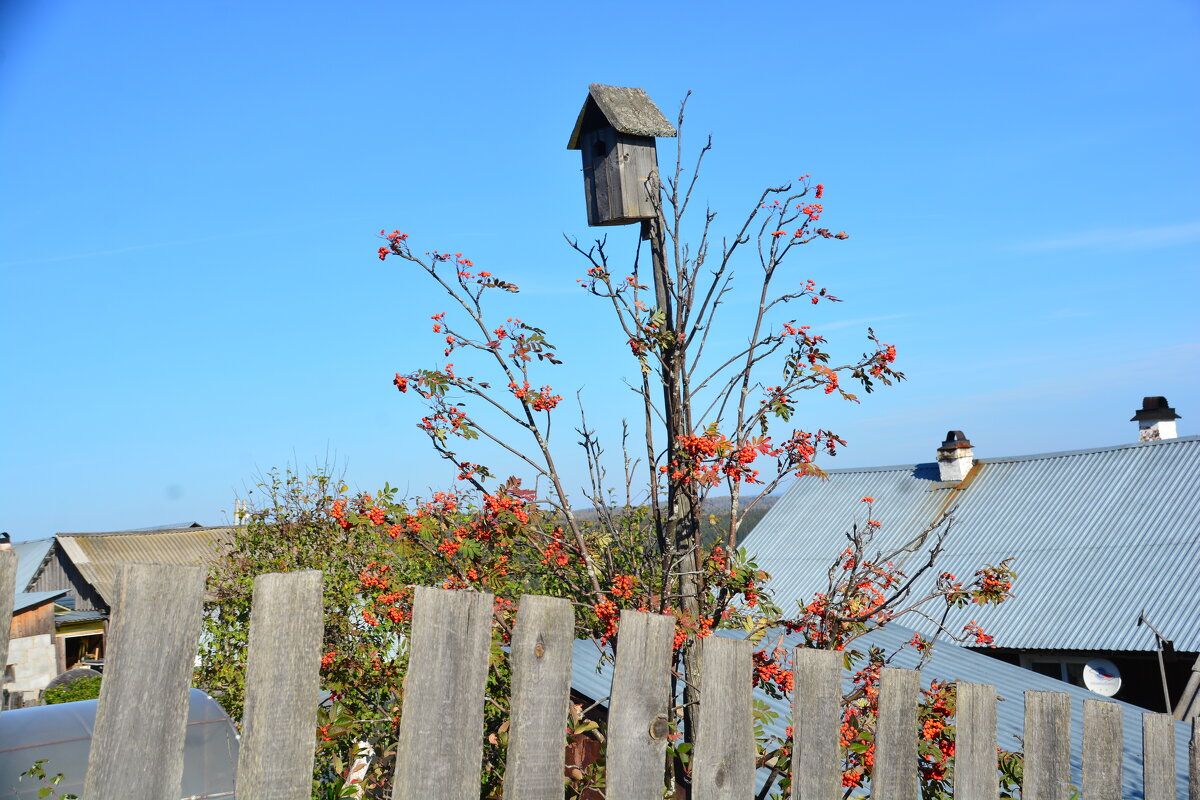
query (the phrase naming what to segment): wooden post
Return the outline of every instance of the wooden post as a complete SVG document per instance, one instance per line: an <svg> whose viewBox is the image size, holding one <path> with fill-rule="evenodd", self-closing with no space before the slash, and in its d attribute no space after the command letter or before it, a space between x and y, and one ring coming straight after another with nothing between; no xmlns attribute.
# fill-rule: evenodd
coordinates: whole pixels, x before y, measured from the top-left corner
<svg viewBox="0 0 1200 800"><path fill-rule="evenodd" d="M574 613L570 602L566 599L525 595L520 600L510 653L512 681L508 754L504 780L504 797L513 800L561 800L564 796L564 734L570 697L570 685L574 631Z"/></svg>
<svg viewBox="0 0 1200 800"><path fill-rule="evenodd" d="M874 800L914 800L918 794L918 766L917 743L918 697L920 685L920 673L914 669L882 668L881 673L874 770L871 781L871 795Z"/></svg>
<svg viewBox="0 0 1200 800"><path fill-rule="evenodd" d="M161 800L180 797L190 686L201 628L205 571L196 566L135 564L118 568L116 596L105 666L82 797L92 800Z"/></svg>
<svg viewBox="0 0 1200 800"><path fill-rule="evenodd" d="M793 773L791 800L825 800L842 796L842 768L839 744L841 719L841 682L844 654L838 651L798 647L793 650Z"/></svg>
<svg viewBox="0 0 1200 800"><path fill-rule="evenodd" d="M753 713L753 646L749 640L725 638L713 635L700 640L700 652L702 683L700 687L699 728L695 749L692 795L696 800L742 800L753 796L755 784L755 760L756 754Z"/></svg>
<svg viewBox="0 0 1200 800"><path fill-rule="evenodd" d="M1121 800L1122 793L1123 725L1123 716L1120 706L1114 703L1100 700L1089 699L1084 701L1084 719L1082 765L1082 794L1089 800Z"/></svg>
<svg viewBox="0 0 1200 800"><path fill-rule="evenodd" d="M243 722L236 779L236 791L239 796L269 800L309 800L311 795L323 631L323 577L320 570L260 575L254 581Z"/></svg>
<svg viewBox="0 0 1200 800"><path fill-rule="evenodd" d="M662 800L665 752L669 730L670 672L675 618L669 616L624 610L620 614L618 647L611 694L608 732L606 794L607 800Z"/></svg>
<svg viewBox="0 0 1200 800"><path fill-rule="evenodd" d="M999 793L996 732L997 726L996 692L994 686L959 681L956 686L955 711L955 728L956 732L953 793L956 800L997 800Z"/></svg>
<svg viewBox="0 0 1200 800"><path fill-rule="evenodd" d="M0 669L6 666L16 586L15 582L17 563L17 555L15 551L9 550L0 550Z"/></svg>
<svg viewBox="0 0 1200 800"><path fill-rule="evenodd" d="M1176 794L1174 719L1173 715L1162 713L1144 713L1142 717L1143 721L1143 790L1145 798L1174 798Z"/></svg>
<svg viewBox="0 0 1200 800"><path fill-rule="evenodd" d="M415 592L409 664L404 683L404 699L397 751L392 800L478 800L482 752L484 697L490 652L493 595L418 587Z"/></svg>
<svg viewBox="0 0 1200 800"><path fill-rule="evenodd" d="M1021 794L1024 800L1068 800L1071 790L1069 761L1070 745L1070 695L1065 693L1040 691L1025 691L1024 742L1024 777Z"/></svg>

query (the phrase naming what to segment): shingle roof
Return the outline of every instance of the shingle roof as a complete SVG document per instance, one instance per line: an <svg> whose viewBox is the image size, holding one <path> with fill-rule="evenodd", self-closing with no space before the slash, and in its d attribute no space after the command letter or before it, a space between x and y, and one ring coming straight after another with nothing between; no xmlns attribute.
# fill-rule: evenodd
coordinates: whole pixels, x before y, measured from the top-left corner
<svg viewBox="0 0 1200 800"><path fill-rule="evenodd" d="M114 601L117 568L122 564L139 563L184 564L206 565L213 559L219 545L227 540L233 529L228 527L211 527L146 532L134 531L95 533L61 533L57 535L57 541L85 579L98 591L103 599L111 606Z"/></svg>
<svg viewBox="0 0 1200 800"><path fill-rule="evenodd" d="M610 125L619 132L639 136L662 137L677 137L677 131L643 89L634 87L621 87L598 84L589 84L589 96L580 112L570 138L567 149L580 149L579 140L589 106L593 103Z"/></svg>
<svg viewBox="0 0 1200 800"><path fill-rule="evenodd" d="M1022 737L1024 721L1024 692L1029 690L1066 692L1071 698L1071 763L1072 783L1081 786L1083 701L1089 699L1105 700L1121 707L1123 717L1123 797L1142 799L1142 719L1145 709L1116 700L1109 700L1084 689L940 640L934 648L933 656L922 668L922 685L927 687L932 680L951 682L961 680L994 685L1001 700L997 707L997 744L1008 750L1021 749L1015 737ZM612 665L604 662L597 671L598 651L590 640L576 640L573 653L573 689L594 700L606 699L611 691ZM870 647L879 647L887 653L898 653L891 665L909 668L916 667L917 655L911 648L899 649L914 635L912 630L895 622L855 640L854 648L863 651ZM1176 721L1175 736L1177 785L1179 796L1186 796L1188 775L1188 743L1191 733L1189 724ZM763 726L767 733L782 736L792 716L788 702L771 698L756 690L755 698L767 703L778 715L774 723ZM795 634L784 639L784 646L790 651L802 636ZM846 690L850 688L850 675L845 672Z"/></svg>
<svg viewBox="0 0 1200 800"><path fill-rule="evenodd" d="M49 557L54 543L53 538L35 540L12 543L13 551L17 553L18 560L15 581L16 592L23 592L32 585L41 568Z"/></svg>
<svg viewBox="0 0 1200 800"><path fill-rule="evenodd" d="M845 543L844 535L853 521L865 521L864 495L875 498L873 516L884 523L879 540L883 547L911 536L933 520L942 507L955 507L955 520L937 569L968 578L980 566L1014 556L1017 579L1012 600L998 607L972 606L950 620L959 625L974 617L1001 647L1028 649L1148 651L1156 646L1149 628L1136 626L1141 612L1181 651L1200 652L1200 592L1196 591L1200 568L1200 436L1110 447L1005 458L979 459L974 477L960 492L938 480L936 464L830 471L830 480L798 479L742 543L773 578L770 586L780 604L808 598L825 587L828 568Z"/></svg>

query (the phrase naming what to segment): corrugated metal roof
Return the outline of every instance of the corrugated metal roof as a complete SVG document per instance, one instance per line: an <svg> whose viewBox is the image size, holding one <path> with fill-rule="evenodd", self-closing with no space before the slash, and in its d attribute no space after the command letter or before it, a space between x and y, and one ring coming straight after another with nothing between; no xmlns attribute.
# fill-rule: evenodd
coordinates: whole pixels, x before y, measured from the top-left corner
<svg viewBox="0 0 1200 800"><path fill-rule="evenodd" d="M58 598L68 593L69 590L50 590L52 591L30 592L20 592L15 595L13 610L14 614L29 609Z"/></svg>
<svg viewBox="0 0 1200 800"><path fill-rule="evenodd" d="M982 565L1013 557L1018 575L1012 600L998 607L972 607L954 612L949 621L958 625L975 618L1000 646L1023 649L1149 651L1156 643L1148 627L1136 625L1141 612L1182 652L1200 650L1200 436L1077 451L978 460L974 477L961 492L937 481L936 464L832 471L828 481L798 479L745 540L744 546L771 575L774 597L786 609L793 600L806 600L826 587L829 564L845 544L844 532L854 520L864 522L863 496L875 497L874 516L885 523L879 539L883 546L919 531L947 504L955 506L955 521L937 568L968 578Z"/></svg>
<svg viewBox="0 0 1200 800"><path fill-rule="evenodd" d="M212 560L221 544L227 541L234 529L229 527L213 527L151 532L60 533L56 539L83 576L100 594L110 607L115 601L116 569L122 564L141 563L182 564L206 565Z"/></svg>
<svg viewBox="0 0 1200 800"><path fill-rule="evenodd" d="M922 685L927 687L934 680L951 682L961 680L994 685L1001 700L997 707L997 744L1007 750L1021 749L1017 740L1024 732L1024 691L1054 691L1068 693L1071 704L1071 763L1072 783L1081 786L1083 702L1089 699L1105 700L1121 707L1123 717L1123 797L1142 800L1142 719L1145 709L1124 702L1103 698L1087 690L939 640L930 659L922 668ZM611 690L612 664L604 662L597 671L598 652L591 640L577 640L574 645L572 686L574 690L594 700L607 698ZM900 649L913 636L913 630L894 622L855 640L854 648L864 651L870 647L878 647L889 653L897 653L891 666L910 668L916 667L917 655L911 648ZM1180 797L1186 796L1188 776L1188 743L1191 733L1189 724L1175 721L1175 735L1177 790ZM767 733L782 736L791 716L791 709L787 701L770 698L756 690L755 697L769 705L778 715L776 723L765 726ZM798 634L784 639L784 646L789 650L802 639ZM844 673L845 691L851 688L850 673ZM760 781L765 779L766 770L760 770Z"/></svg>
<svg viewBox="0 0 1200 800"><path fill-rule="evenodd" d="M41 568L49 557L54 543L54 538L16 542L12 543L13 551L17 553L18 561L15 580L16 592L24 592L31 586Z"/></svg>
<svg viewBox="0 0 1200 800"><path fill-rule="evenodd" d="M70 611L54 615L56 627L65 624L106 619L108 616L105 612L93 610L87 610L83 611Z"/></svg>

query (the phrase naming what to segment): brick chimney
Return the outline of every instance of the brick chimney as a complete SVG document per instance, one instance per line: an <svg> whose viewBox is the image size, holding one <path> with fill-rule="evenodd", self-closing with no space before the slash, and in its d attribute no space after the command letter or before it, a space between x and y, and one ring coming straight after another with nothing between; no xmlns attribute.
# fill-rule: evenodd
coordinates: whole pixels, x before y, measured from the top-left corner
<svg viewBox="0 0 1200 800"><path fill-rule="evenodd" d="M937 458L939 469L940 480L944 482L959 482L963 480L973 465L974 457L970 442L961 431L947 431L946 439L937 450Z"/></svg>
<svg viewBox="0 0 1200 800"><path fill-rule="evenodd" d="M1143 397L1142 408L1136 411L1131 420L1138 422L1139 434L1138 441L1142 442L1177 438L1177 433L1175 420L1181 417L1169 406L1165 396Z"/></svg>

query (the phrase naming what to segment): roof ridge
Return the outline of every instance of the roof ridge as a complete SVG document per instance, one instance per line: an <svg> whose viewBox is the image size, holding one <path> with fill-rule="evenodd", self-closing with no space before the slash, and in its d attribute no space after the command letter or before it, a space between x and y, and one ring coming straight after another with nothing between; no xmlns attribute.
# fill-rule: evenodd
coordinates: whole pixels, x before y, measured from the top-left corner
<svg viewBox="0 0 1200 800"><path fill-rule="evenodd" d="M1153 446L1166 446L1190 442L1200 441L1200 434L1141 442L1129 442L1113 445L1007 456L977 457L975 461L982 464L1015 462L1120 450ZM912 470L922 467L937 467L937 461L927 461L915 463L857 467L837 468L825 470L828 474L868 473L907 470Z"/></svg>
<svg viewBox="0 0 1200 800"><path fill-rule="evenodd" d="M54 537L87 537L133 535L168 535L204 532L218 530L232 530L239 526L231 525L219 525L217 526L207 526L183 528L148 529L133 529L110 531L91 531L57 532Z"/></svg>
<svg viewBox="0 0 1200 800"><path fill-rule="evenodd" d="M1167 446L1192 442L1200 441L1200 435L1194 435L1165 439L1140 442L1130 442L1114 445L1039 453L1010 456L979 458L975 460L980 463L1006 463L1018 461L1027 461L1052 458L1148 447Z"/></svg>

